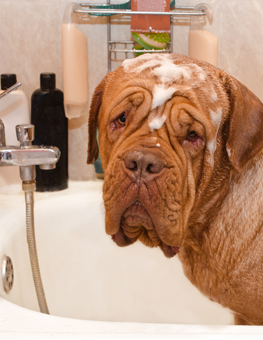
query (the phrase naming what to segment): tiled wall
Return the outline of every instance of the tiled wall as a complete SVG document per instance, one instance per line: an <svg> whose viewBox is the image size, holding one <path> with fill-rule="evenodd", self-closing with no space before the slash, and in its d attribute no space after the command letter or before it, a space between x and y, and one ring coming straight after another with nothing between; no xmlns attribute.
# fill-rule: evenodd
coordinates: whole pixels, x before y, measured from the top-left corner
<svg viewBox="0 0 263 340"><path fill-rule="evenodd" d="M0 73L14 72L23 84L23 88L29 100L33 91L39 87L39 73L44 72L55 72L57 76L57 87L62 89L61 44L61 26L64 9L72 1L64 0L0 0ZM205 27L219 37L219 66L242 82L254 92L263 101L263 0L205 0L213 9L214 20L212 24ZM89 60L89 78L90 100L95 87L107 72L106 19L102 18L90 18L82 28L88 36ZM94 178L94 171L92 166L86 165L87 133L87 119L76 119L69 122L69 173L71 179L89 179ZM188 36L190 19L174 19L174 52L188 54ZM120 21L113 19L112 34L113 39L130 39L129 20L124 18ZM177 5L194 5L205 1L191 0L177 0ZM117 2L126 2L118 0Z"/></svg>

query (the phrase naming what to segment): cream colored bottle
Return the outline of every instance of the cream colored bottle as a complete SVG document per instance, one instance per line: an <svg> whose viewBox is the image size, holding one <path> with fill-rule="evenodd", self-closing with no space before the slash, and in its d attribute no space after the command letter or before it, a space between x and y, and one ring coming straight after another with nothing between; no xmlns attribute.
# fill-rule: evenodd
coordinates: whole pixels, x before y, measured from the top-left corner
<svg viewBox="0 0 263 340"><path fill-rule="evenodd" d="M76 118L88 113L88 59L87 38L84 33L78 30L72 20L71 16L74 9L81 7L77 4L71 4L66 8L62 25L62 63L63 81L64 103L66 117L70 119L72 118Z"/></svg>
<svg viewBox="0 0 263 340"><path fill-rule="evenodd" d="M201 26L199 17L191 17L191 23L189 33L189 57L190 57L205 61L215 66L218 66L218 38L212 33L206 30Z"/></svg>

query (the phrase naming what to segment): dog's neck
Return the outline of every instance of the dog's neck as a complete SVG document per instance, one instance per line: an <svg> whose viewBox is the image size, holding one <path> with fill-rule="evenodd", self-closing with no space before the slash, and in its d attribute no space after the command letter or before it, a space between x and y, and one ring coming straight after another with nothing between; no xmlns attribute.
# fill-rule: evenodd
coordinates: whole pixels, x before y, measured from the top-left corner
<svg viewBox="0 0 263 340"><path fill-rule="evenodd" d="M185 240L184 245L190 245L197 249L198 245L202 248L203 238L208 229L217 214L220 211L222 202L225 199L229 192L232 179L240 175L233 169L225 153L222 157L221 160L216 163L212 173L211 174L210 181L207 183L206 188L202 195L196 199L191 213L188 222L187 235ZM223 171L222 169L222 165L220 164L225 164Z"/></svg>
<svg viewBox="0 0 263 340"><path fill-rule="evenodd" d="M246 256L249 256L249 252L256 251L255 247L263 221L263 209L257 208L263 205L263 158L261 153L245 167L241 174L236 171L229 172L225 179L225 183L211 201L207 201L192 217L188 233L183 246L180 250L179 257L183 264L185 273L192 283L198 287L202 292L217 301L214 296L220 296L225 288L223 283L220 286L220 292L216 291L218 286L217 282L222 279L224 281L226 277L234 279L233 275L235 267L240 265ZM208 191L213 188L213 181L211 185Z"/></svg>

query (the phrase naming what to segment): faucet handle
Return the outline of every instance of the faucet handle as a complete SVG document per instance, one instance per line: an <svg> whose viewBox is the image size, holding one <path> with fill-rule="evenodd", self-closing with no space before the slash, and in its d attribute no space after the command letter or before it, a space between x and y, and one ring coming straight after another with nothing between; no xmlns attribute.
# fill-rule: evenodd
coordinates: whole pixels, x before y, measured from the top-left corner
<svg viewBox="0 0 263 340"><path fill-rule="evenodd" d="M17 139L20 143L20 146L27 146L32 145L32 141L34 140L34 125L32 124L20 124L22 125L17 125L16 128Z"/></svg>

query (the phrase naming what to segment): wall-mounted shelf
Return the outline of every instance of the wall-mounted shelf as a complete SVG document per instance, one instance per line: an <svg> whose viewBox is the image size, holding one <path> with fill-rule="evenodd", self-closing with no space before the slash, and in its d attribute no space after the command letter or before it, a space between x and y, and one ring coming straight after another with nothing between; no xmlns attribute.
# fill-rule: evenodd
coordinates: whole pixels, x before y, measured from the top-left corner
<svg viewBox="0 0 263 340"><path fill-rule="evenodd" d="M180 17L203 16L207 15L205 8L200 11L194 11L195 7L189 6L175 6L168 12L147 12L131 11L131 9L124 9L108 8L115 6L110 4L110 0L107 0L107 4L98 4L80 3L81 8L74 9L74 13L86 15L97 16L104 16L108 18L107 31L108 61L108 72L111 71L111 67L112 53L116 60L117 53L125 53L125 59L129 58L128 57L128 53L173 53L173 26L172 28L173 17ZM170 38L170 43L167 44L167 48L160 50L148 50L144 49L138 50L134 49L135 41L116 41L111 39L111 15L126 15L130 16L134 14L139 15L170 15L170 25L171 29ZM127 3L123 5L127 5ZM102 8L105 6L106 8Z"/></svg>
<svg viewBox="0 0 263 340"><path fill-rule="evenodd" d="M126 53L126 58L128 58L127 54L130 53L136 53L134 52L143 53L170 53L171 51L171 47L172 43L167 43L167 48L160 50L148 50L144 49L140 50L136 50L134 49L136 42L134 41L109 41L109 51L113 53L115 53L119 52Z"/></svg>
<svg viewBox="0 0 263 340"><path fill-rule="evenodd" d="M171 10L168 12L148 12L144 11L142 12L136 11L132 11L129 9L119 9L97 8L99 4L85 4L83 3L79 5L83 8L74 10L75 13L79 13L93 15L114 15L123 14L130 15L134 14L139 15L159 15L182 16L204 16L206 15L205 11L194 11L194 7L190 6L175 6L173 10ZM108 3L106 6L110 5ZM101 6L103 5L102 3Z"/></svg>

